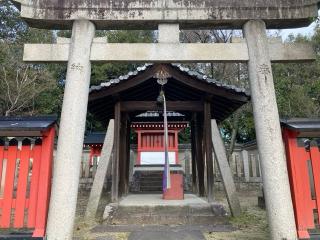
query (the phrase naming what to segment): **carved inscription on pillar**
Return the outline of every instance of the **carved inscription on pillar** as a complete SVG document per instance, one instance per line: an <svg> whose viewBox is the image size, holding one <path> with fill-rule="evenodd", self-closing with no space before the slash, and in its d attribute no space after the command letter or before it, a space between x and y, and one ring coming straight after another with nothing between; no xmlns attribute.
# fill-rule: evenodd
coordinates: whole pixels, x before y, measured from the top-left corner
<svg viewBox="0 0 320 240"><path fill-rule="evenodd" d="M84 66L79 63L75 63L71 64L71 70L76 71L78 71L83 72Z"/></svg>

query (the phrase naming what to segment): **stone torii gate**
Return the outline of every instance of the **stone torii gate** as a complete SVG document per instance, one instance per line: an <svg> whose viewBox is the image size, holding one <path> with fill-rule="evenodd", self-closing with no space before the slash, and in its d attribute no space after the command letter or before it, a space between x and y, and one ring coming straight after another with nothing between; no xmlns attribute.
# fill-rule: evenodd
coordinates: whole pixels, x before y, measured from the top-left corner
<svg viewBox="0 0 320 240"><path fill-rule="evenodd" d="M16 4L21 10L21 16L33 27L53 29L72 29L72 37L70 41L55 44L25 45L24 60L28 62L68 62L68 70L60 126L57 157L54 168L54 175L47 231L48 239L72 239L79 177L80 161L85 127L91 67L91 62L248 62L249 73L257 139L261 158L265 194L272 239L297 239L287 171L282 141L271 66L272 62L308 61L315 58L312 47L304 44L285 44L267 42L266 28L275 28L280 29L307 26L318 14L318 0L227 0L221 1L205 0L72 0L17 0ZM242 29L247 42L227 44L179 44L179 29L207 29L205 28ZM94 39L95 29L156 29L159 28L159 44L109 44Z"/></svg>

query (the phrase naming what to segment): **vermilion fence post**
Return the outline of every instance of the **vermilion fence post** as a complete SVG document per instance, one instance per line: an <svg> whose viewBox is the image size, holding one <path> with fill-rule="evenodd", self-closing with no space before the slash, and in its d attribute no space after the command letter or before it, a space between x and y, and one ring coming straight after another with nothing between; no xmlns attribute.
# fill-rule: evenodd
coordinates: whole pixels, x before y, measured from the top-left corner
<svg viewBox="0 0 320 240"><path fill-rule="evenodd" d="M16 165L17 153L17 146L9 146L8 149L8 155L6 171L5 185L4 190L4 194L2 212L1 227L4 228L8 228L10 227L11 215L14 186L14 181Z"/></svg>
<svg viewBox="0 0 320 240"><path fill-rule="evenodd" d="M2 181L3 166L4 156L4 143L2 143L3 145L0 145L0 187L0 191L2 191L4 190L1 190L2 186L1 187ZM2 207L2 203L3 203L2 199L0 199L0 210ZM0 223L1 221L1 216L0 218Z"/></svg>
<svg viewBox="0 0 320 240"><path fill-rule="evenodd" d="M26 203L26 199L27 185L29 169L29 165L31 146L30 141L28 145L23 145L21 150L20 157L20 163L18 177L18 185L17 190L16 205L15 212L14 227L17 228L22 228L24 225L24 215Z"/></svg>
<svg viewBox="0 0 320 240"><path fill-rule="evenodd" d="M39 184L40 167L41 155L42 147L43 146L36 144L33 149L32 154L33 152L33 158L32 173L30 191L30 198L29 203L30 201L28 212L28 223L26 227L31 228L35 227L36 216L37 204L38 197L37 196Z"/></svg>
<svg viewBox="0 0 320 240"><path fill-rule="evenodd" d="M312 146L314 147L311 147L310 152L313 170L314 175L314 179L316 198L318 214L318 222L320 222L320 211L319 213L320 207L320 148L316 146Z"/></svg>
<svg viewBox="0 0 320 240"><path fill-rule="evenodd" d="M45 236L45 232L51 187L51 177L56 121L56 117L4 117L0 119L0 136L4 136L4 139L0 139L0 228L11 228L18 229L27 228L34 231L32 236L41 238ZM24 138L21 148L18 140ZM9 146L5 145L7 140L10 140ZM23 233L22 238L29 237ZM31 139L36 139L33 145ZM13 136L14 138L8 137Z"/></svg>
<svg viewBox="0 0 320 240"><path fill-rule="evenodd" d="M50 196L51 187L52 167L53 150L54 146L55 129L51 128L43 135L42 148L41 157L40 172L38 192L37 211L36 215L36 219L35 230L32 237L43 237L45 234L46 223Z"/></svg>

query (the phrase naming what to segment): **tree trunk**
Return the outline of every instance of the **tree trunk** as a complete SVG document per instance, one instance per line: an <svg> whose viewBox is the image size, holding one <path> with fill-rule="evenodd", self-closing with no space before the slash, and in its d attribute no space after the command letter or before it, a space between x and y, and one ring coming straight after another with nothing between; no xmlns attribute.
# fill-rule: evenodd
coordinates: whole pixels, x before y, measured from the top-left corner
<svg viewBox="0 0 320 240"><path fill-rule="evenodd" d="M238 110L237 112L235 112L233 119L232 128L233 126L232 132L231 139L228 152L228 159L230 162L230 159L233 153L236 141L236 139L238 132L239 127L240 113Z"/></svg>

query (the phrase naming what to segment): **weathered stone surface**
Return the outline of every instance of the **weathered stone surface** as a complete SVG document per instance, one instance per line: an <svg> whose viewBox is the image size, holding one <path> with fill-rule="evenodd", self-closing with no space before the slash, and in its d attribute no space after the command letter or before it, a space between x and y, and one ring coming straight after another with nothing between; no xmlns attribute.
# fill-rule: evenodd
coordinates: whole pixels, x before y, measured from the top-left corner
<svg viewBox="0 0 320 240"><path fill-rule="evenodd" d="M93 184L91 190L86 211L85 217L87 221L94 221L98 207L102 192L110 160L112 152L113 147L114 135L114 121L112 118L109 122L108 128L103 145L101 157L99 163L96 174L95 175Z"/></svg>
<svg viewBox="0 0 320 240"><path fill-rule="evenodd" d="M297 239L291 195L283 143L281 133L279 115L277 105L272 71L270 57L267 49L267 37L264 21L250 21L244 25L244 32L249 48L250 61L248 63L249 76L256 133L262 172L263 182L269 226L272 240L295 240Z"/></svg>
<svg viewBox="0 0 320 240"><path fill-rule="evenodd" d="M78 191L81 157L83 149L83 143L85 128L87 109L91 69L90 59L91 45L94 37L95 27L91 22L84 20L79 20L74 22L69 58L64 97L60 123L60 128L57 149L57 156L54 162L54 170L47 228L47 239L50 240L62 239L67 240L72 239L75 215Z"/></svg>
<svg viewBox="0 0 320 240"><path fill-rule="evenodd" d="M233 179L230 167L228 163L228 161L226 153L225 146L221 137L219 129L216 120L211 120L211 129L212 141L215 157L223 182L230 210L233 216L239 216L241 213L241 208L239 199L237 195L235 184Z"/></svg>
<svg viewBox="0 0 320 240"><path fill-rule="evenodd" d="M163 23L174 22L179 23L181 28L208 27L237 28L241 28L245 22L251 19L263 19L266 23L268 28L279 28L300 27L308 25L317 14L319 0L213 0L104 0L93 0L89 1L83 0L17 0L15 1L21 8L21 16L26 19L29 24L35 27L44 28L71 28L73 19L85 19L92 20L96 25L98 29L116 29L114 28L137 29L144 28L157 29L158 23Z"/></svg>
<svg viewBox="0 0 320 240"><path fill-rule="evenodd" d="M150 44L146 43L130 44L123 43L119 44L113 43L108 44L92 43L90 62L180 62L245 62L249 60L248 49L246 43L236 43L226 44L222 43L216 44L192 44L166 43ZM285 44L279 43L269 43L269 53L272 62L287 62L310 61L315 59L315 53L313 48L310 44L298 43ZM25 44L24 55L24 61L29 62L65 62L68 60L70 44Z"/></svg>
<svg viewBox="0 0 320 240"><path fill-rule="evenodd" d="M128 240L151 240L149 239L156 240L164 240L162 239L170 240L174 240L178 239L183 240L205 240L205 238L202 233L198 230L199 231L190 231L185 231L178 232L172 231L168 231L162 232L164 231L158 231L132 232L129 236Z"/></svg>

